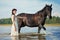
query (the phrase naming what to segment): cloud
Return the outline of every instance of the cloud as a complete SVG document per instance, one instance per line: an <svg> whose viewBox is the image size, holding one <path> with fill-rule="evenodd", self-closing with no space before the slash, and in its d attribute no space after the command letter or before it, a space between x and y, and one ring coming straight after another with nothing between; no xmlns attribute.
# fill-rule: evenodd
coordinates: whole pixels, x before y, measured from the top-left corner
<svg viewBox="0 0 60 40"><path fill-rule="evenodd" d="M37 11L42 9L45 5L46 4L50 4L48 5L53 4L53 11L52 9L53 13L52 11L53 15L52 13L53 16L57 11L59 15L58 16L60 15L59 12L60 14L59 8L60 10L60 8L59 4L57 4L53 2L46 1L38 0L9 0L3 1L5 0L0 0L0 18L4 18L11 17L11 11L14 7L15 8L19 11L16 13L26 12L24 13L28 12L26 13L32 13L30 14L37 12Z"/></svg>

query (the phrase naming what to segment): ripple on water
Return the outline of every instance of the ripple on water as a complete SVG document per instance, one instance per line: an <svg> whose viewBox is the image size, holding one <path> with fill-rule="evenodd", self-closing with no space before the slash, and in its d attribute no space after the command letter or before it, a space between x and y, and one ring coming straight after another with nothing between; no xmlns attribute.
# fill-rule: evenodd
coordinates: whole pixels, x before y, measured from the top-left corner
<svg viewBox="0 0 60 40"><path fill-rule="evenodd" d="M46 35L39 35L37 33L38 30L37 30L38 28L28 28L26 27L26 28L22 28L21 33L25 33L24 35L21 34L22 36L15 36L15 37L10 36L10 30L11 30L11 27L10 26L9 27L5 27L3 26L4 27L0 26L0 40L20 40L21 39L21 40L60 40L60 27L46 27L47 29L46 31L47 31L47 34ZM33 34L33 35L29 35L29 34ZM25 30L26 30L26 31ZM25 32L24 31L25 31ZM32 33L31 33L32 32ZM28 34L27 34L28 33ZM36 34L35 34L36 33ZM52 33L52 34L51 33ZM27 34L27 35L26 34ZM35 34L35 35L34 34Z"/></svg>

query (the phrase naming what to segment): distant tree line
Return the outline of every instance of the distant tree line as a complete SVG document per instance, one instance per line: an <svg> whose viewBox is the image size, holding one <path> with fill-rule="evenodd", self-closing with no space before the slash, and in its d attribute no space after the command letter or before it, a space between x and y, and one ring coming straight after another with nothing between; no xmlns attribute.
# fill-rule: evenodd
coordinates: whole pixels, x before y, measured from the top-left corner
<svg viewBox="0 0 60 40"><path fill-rule="evenodd" d="M60 24L60 17L57 17L53 16L52 19L48 19L48 17L46 20L46 24L57 24L55 23ZM11 18L6 18L4 19L0 19L0 24L12 24Z"/></svg>
<svg viewBox="0 0 60 40"><path fill-rule="evenodd" d="M59 24L60 22L60 17L56 16L58 17L53 16L52 19L49 20L47 17L46 22L46 24Z"/></svg>
<svg viewBox="0 0 60 40"><path fill-rule="evenodd" d="M11 18L6 18L4 19L0 19L0 24L12 24Z"/></svg>

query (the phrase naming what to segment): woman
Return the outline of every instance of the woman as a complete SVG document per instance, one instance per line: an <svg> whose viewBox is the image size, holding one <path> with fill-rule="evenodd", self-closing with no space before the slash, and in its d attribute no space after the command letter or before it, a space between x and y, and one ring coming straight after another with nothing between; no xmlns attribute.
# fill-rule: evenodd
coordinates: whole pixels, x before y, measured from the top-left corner
<svg viewBox="0 0 60 40"><path fill-rule="evenodd" d="M15 16L17 9L12 9L12 14L11 18L12 22L11 34L11 36L14 36L18 34L16 27L16 20Z"/></svg>

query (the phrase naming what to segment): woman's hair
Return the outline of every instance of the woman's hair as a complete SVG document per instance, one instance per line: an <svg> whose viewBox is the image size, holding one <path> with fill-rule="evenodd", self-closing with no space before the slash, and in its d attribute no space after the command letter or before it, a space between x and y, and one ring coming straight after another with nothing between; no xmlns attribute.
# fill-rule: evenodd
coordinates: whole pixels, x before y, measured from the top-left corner
<svg viewBox="0 0 60 40"><path fill-rule="evenodd" d="M17 9L13 8L15 9L12 9L12 15L16 15L13 13L13 11L17 11Z"/></svg>

